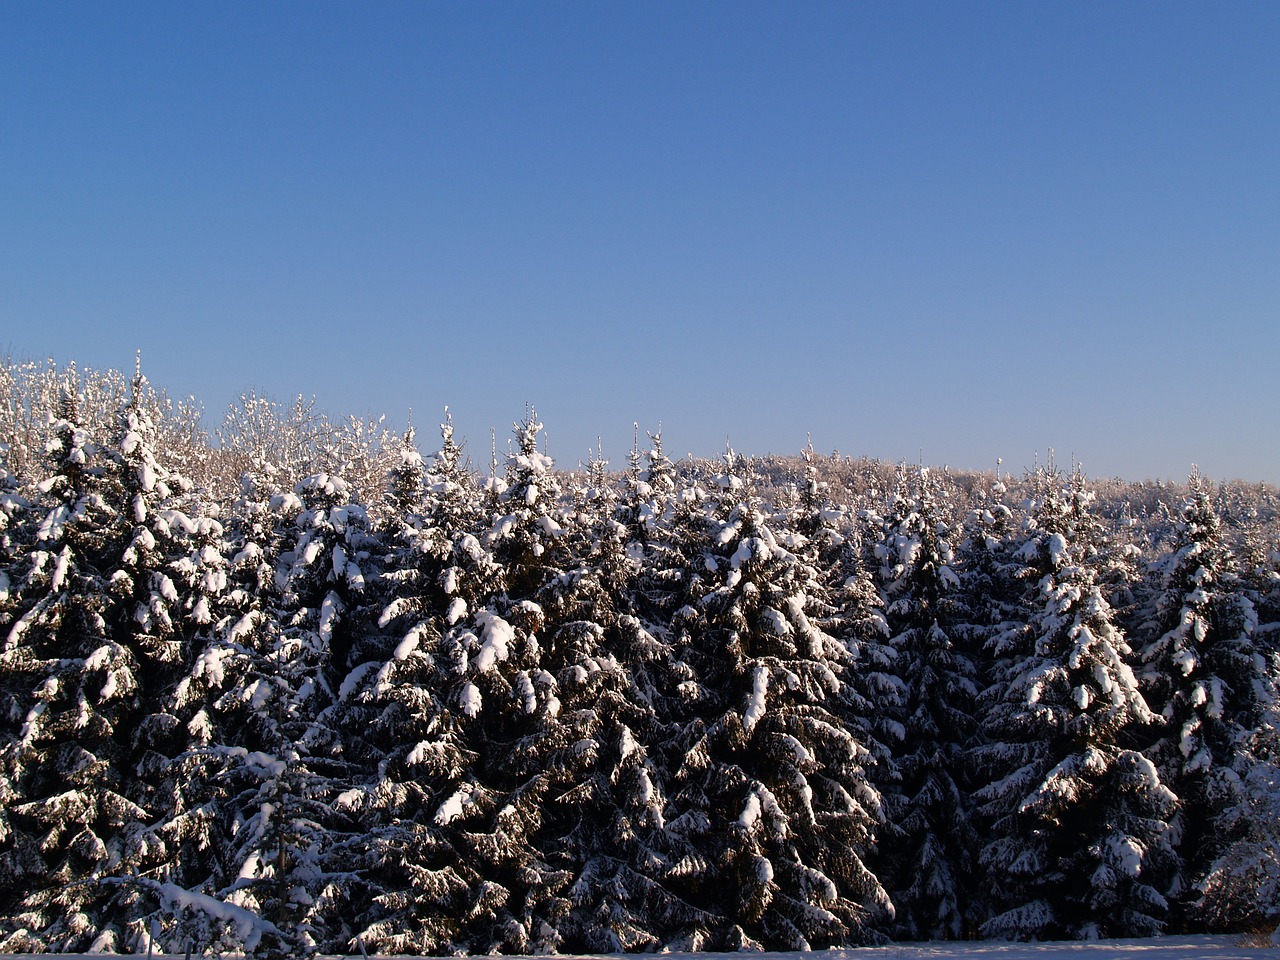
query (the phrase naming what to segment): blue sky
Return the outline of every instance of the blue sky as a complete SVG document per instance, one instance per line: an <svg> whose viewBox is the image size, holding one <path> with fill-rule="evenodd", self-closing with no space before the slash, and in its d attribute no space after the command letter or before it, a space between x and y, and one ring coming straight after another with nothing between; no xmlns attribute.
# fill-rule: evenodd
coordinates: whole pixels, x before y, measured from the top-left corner
<svg viewBox="0 0 1280 960"><path fill-rule="evenodd" d="M0 352L128 369L138 348L151 381L204 401L211 424L247 388L284 400L302 392L332 413L383 413L400 425L411 407L427 448L446 402L477 461L533 401L561 466L573 466L599 438L620 468L634 423L663 431L669 453L717 454L727 438L743 453L799 452L809 433L817 450L976 468L1028 466L1050 446L1095 476L1183 478L1194 461L1211 477L1280 481L1277 376L1280 322L1280 5L1273 3L733 3L9 3L0 8Z"/></svg>

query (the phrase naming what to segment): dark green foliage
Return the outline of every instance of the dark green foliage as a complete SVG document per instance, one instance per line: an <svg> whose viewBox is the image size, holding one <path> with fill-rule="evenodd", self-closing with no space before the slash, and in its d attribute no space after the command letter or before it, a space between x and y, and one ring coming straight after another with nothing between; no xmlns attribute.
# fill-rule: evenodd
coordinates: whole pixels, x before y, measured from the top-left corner
<svg viewBox="0 0 1280 960"><path fill-rule="evenodd" d="M1080 473L1035 472L1022 479L902 471L874 462L815 457L671 463L657 433L617 479L597 455L583 477L555 472L532 412L518 426L504 478L481 485L466 467L447 418L435 460L369 426L245 397L215 450L145 380L53 370L0 380L32 391L6 407L0 478L0 949L183 952L449 954L823 948L904 936L1092 937L1260 923L1280 909L1274 879L1275 690L1280 613L1276 503L1269 489L1105 485L1096 499Z"/></svg>

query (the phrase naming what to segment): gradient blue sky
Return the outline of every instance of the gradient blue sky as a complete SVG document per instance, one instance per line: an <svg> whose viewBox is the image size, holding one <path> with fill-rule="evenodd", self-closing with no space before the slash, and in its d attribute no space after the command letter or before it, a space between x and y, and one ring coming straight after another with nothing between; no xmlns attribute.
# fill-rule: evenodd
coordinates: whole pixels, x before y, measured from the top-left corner
<svg viewBox="0 0 1280 960"><path fill-rule="evenodd" d="M1023 468L1050 447L1096 476L1183 478L1194 461L1211 477L1280 481L1280 3L754 3L689 3L7 3L0 7L0 352L130 370L137 347L151 381L204 402L211 424L247 388L285 401L301 392L332 413L385 413L398 425L411 407L427 450L446 402L475 460L487 462L490 426L503 438L531 400L548 426L551 454L570 467L601 437L615 467L622 467L633 424L663 429L669 453L716 454L728 438L743 453L799 452L810 432L817 450L976 468Z"/></svg>

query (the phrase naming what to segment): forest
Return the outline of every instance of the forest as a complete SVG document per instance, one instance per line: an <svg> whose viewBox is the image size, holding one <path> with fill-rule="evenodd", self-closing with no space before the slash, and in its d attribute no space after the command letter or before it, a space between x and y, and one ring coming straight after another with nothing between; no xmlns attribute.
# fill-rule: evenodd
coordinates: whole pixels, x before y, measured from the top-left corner
<svg viewBox="0 0 1280 960"><path fill-rule="evenodd" d="M626 463L556 468L532 408L477 467L445 421L428 436L246 393L210 432L196 403L174 401L141 375L7 359L0 363L0 951L424 955L783 950L936 939L1086 939L1265 929L1280 920L1280 492L1266 483L1214 482L1192 468L1186 482L1095 480L1049 456L1019 473L970 472L820 454L670 460L658 430L638 434Z"/></svg>

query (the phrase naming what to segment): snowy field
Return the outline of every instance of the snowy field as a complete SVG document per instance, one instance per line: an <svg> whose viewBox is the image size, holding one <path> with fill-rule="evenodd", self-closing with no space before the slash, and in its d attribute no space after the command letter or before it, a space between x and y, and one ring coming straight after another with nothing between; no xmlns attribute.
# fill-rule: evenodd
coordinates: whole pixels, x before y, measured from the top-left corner
<svg viewBox="0 0 1280 960"><path fill-rule="evenodd" d="M1236 936L1189 936L1163 938L1082 942L1078 941L1031 944L987 941L983 942L904 944L854 950L825 951L835 960L848 957L858 960L923 960L927 958L955 958L979 960L1110 960L1197 960L1201 958L1251 958L1255 960L1280 957L1280 946L1248 946L1243 938Z"/></svg>
<svg viewBox="0 0 1280 960"><path fill-rule="evenodd" d="M1244 960L1269 960L1280 957L1280 946L1247 946L1238 936L1191 936L1154 939L1043 943L979 942L902 944L841 950L815 951L804 956L804 960L916 960L958 958L962 960L1101 960L1226 960L1233 958ZM743 960L744 953L698 953L685 955L691 960ZM801 954L780 952L753 955L760 960L796 960ZM596 960L592 956L562 960ZM602 955L616 959L620 955Z"/></svg>
<svg viewBox="0 0 1280 960"><path fill-rule="evenodd" d="M1190 936L1182 937L1084 942L1079 941L1040 943L981 942L904 944L843 950L816 951L805 956L805 960L945 960L1079 960L1209 960L1265 960L1280 959L1280 946L1253 945L1239 936ZM743 954L723 953L684 954L687 960L743 960ZM765 953L753 955L757 960L798 960L796 953ZM102 955L64 954L61 960L103 960ZM12 955L4 960L49 960L52 954L38 955ZM617 959L621 954L574 957L566 955L555 960L593 960L597 957ZM163 956L157 953L152 960L183 960L182 956ZM343 960L339 958L319 957L315 960Z"/></svg>

